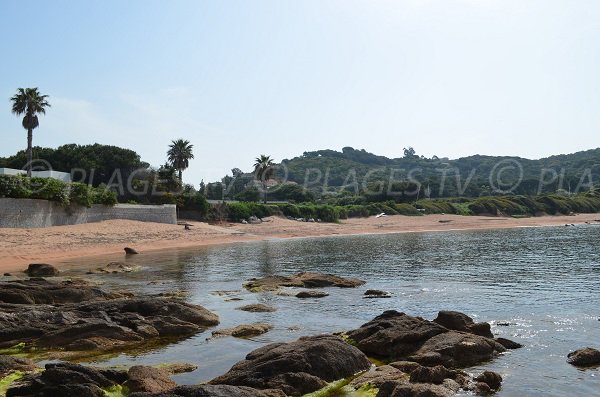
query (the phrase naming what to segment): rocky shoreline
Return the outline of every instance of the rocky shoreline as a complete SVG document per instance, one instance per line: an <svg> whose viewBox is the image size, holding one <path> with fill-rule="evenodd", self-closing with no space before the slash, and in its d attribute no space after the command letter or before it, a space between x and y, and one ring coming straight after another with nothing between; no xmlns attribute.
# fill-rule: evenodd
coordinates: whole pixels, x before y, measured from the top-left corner
<svg viewBox="0 0 600 397"><path fill-rule="evenodd" d="M187 303L177 297L147 296L104 290L85 280L55 280L34 278L0 282L0 350L0 390L10 397L64 396L99 397L105 396L158 397L274 397L310 395L329 396L363 396L376 397L427 396L438 397L453 396L462 390L487 395L501 389L502 376L489 370L472 377L463 369L491 361L508 350L522 347L518 343L493 336L489 323L477 323L464 313L441 310L435 319L429 320L392 310L386 311L359 327L337 335L330 334L306 336L290 342L269 344L251 352L227 372L202 385L178 386L169 376L175 372L195 369L188 365L160 368L133 365L129 370L102 368L65 362L46 364L42 369L24 355L43 352L45 358L67 359L86 352L100 353L126 350L142 344L160 345L203 332L219 324L219 316L201 306ZM249 280L244 286L252 292L276 292L283 287L306 288L306 293L322 287L354 288L366 281L317 273L299 273L292 276L278 276ZM212 331L214 337L226 335L245 337L270 331L271 325L256 323ZM569 355L569 362L575 365L598 365L599 352L594 349L583 349ZM277 309L261 305L246 305L240 310L269 312Z"/></svg>

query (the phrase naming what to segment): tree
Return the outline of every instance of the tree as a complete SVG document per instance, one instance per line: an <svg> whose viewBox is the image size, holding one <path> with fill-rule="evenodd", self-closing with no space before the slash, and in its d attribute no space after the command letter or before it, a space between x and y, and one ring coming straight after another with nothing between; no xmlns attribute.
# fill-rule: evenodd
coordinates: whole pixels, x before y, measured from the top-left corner
<svg viewBox="0 0 600 397"><path fill-rule="evenodd" d="M168 160L171 164L178 172L179 180L182 181L182 172L189 167L189 160L193 159L194 157L192 149L193 149L193 145L187 140L181 139L173 140L171 145L169 145L169 149L167 153L168 157Z"/></svg>
<svg viewBox="0 0 600 397"><path fill-rule="evenodd" d="M274 163L270 156L260 155L261 156L255 159L254 170L256 179L261 182L263 189L264 199L264 203L267 204L267 182L272 176L274 171L273 167Z"/></svg>
<svg viewBox="0 0 600 397"><path fill-rule="evenodd" d="M416 156L416 152L414 148L411 146L407 147L409 148L403 148L404 156L404 158L411 159L409 158L413 158Z"/></svg>
<svg viewBox="0 0 600 397"><path fill-rule="evenodd" d="M51 106L46 99L49 95L41 95L37 88L19 88L16 95L11 98L12 104L12 112L16 115L24 115L22 125L27 131L27 176L31 178L32 164L32 160L33 156L32 151L32 140L33 130L39 126L38 114L45 114L46 109Z"/></svg>

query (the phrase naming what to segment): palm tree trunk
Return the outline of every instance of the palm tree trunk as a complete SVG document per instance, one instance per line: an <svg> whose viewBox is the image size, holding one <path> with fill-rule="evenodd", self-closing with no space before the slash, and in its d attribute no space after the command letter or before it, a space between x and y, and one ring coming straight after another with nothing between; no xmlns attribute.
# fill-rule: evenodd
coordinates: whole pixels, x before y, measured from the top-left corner
<svg viewBox="0 0 600 397"><path fill-rule="evenodd" d="M264 197L264 204L267 204L267 184L265 183L263 183Z"/></svg>
<svg viewBox="0 0 600 397"><path fill-rule="evenodd" d="M32 176L32 128L28 128L27 141L27 176L30 177Z"/></svg>
<svg viewBox="0 0 600 397"><path fill-rule="evenodd" d="M182 185L183 185L182 176L182 169L179 169L178 172L179 180Z"/></svg>

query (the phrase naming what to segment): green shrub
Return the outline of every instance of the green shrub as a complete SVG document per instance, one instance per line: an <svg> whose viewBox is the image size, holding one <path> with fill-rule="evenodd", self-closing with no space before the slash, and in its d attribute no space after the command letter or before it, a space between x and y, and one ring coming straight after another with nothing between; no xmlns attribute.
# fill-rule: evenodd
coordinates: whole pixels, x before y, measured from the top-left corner
<svg viewBox="0 0 600 397"><path fill-rule="evenodd" d="M70 185L69 200L72 205L74 203L88 208L91 207L94 202L94 197L92 190L89 185L81 183L73 183Z"/></svg>
<svg viewBox="0 0 600 397"><path fill-rule="evenodd" d="M422 215L413 205L405 203L400 203L395 205L395 209L400 215L411 216L418 216Z"/></svg>

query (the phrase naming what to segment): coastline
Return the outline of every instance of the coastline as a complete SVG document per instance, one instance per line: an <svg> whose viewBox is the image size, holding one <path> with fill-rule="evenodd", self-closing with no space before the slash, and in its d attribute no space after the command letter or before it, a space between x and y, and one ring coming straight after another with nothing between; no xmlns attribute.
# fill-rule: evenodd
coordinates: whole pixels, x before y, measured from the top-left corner
<svg viewBox="0 0 600 397"><path fill-rule="evenodd" d="M55 264L68 260L122 253L124 247L129 246L141 252L148 252L182 248L188 248L274 239L333 236L425 232L464 231L530 227L559 226L569 224L600 223L600 214L579 214L572 216L548 216L524 218L446 215L430 215L411 217L398 215L378 218L352 218L336 224L299 222L277 217L267 218L267 222L256 225L232 223L217 225L191 221L191 230L184 230L183 226L122 220L38 229L14 229L0 228L0 272L24 271L28 264L37 262Z"/></svg>

